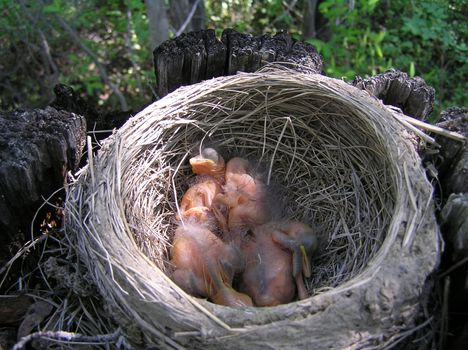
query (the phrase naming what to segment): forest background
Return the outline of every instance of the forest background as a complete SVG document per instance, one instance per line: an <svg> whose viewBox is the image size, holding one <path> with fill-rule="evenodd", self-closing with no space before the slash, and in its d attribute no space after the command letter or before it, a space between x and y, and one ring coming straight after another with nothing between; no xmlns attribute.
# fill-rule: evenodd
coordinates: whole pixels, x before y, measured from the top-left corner
<svg viewBox="0 0 468 350"><path fill-rule="evenodd" d="M289 1L271 0L0 0L0 110L42 107L54 100L53 87L60 82L71 86L91 105L98 106L103 113L132 110L137 111L156 99L152 50L164 41L187 31L211 28L220 36L223 29L230 28L257 35L285 30L298 40L304 40L315 45L324 58L326 75L351 80L357 75L366 77L394 68L423 78L436 89L436 102L432 120L436 119L440 111L451 106L467 107L468 67L468 2L464 0L334 0L295 0Z"/></svg>

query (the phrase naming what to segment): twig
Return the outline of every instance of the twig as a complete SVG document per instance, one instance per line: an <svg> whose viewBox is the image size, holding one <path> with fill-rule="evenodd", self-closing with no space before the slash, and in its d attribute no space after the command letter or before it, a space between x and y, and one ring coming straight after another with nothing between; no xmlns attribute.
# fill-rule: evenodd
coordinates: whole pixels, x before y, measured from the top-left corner
<svg viewBox="0 0 468 350"><path fill-rule="evenodd" d="M120 329L117 329L114 333L92 336L88 336L81 334L62 331L39 331L23 337L12 347L12 350L18 350L22 349L31 341L37 339L46 339L59 342L72 343L100 344L115 343L119 345L118 347L129 350L134 348L122 337Z"/></svg>
<svg viewBox="0 0 468 350"><path fill-rule="evenodd" d="M87 140L88 159L89 166L91 174L91 178L92 182L90 182L94 185L95 184L94 169L93 151L92 146L92 141L90 136L87 136L86 140Z"/></svg>
<svg viewBox="0 0 468 350"><path fill-rule="evenodd" d="M57 66L54 61L50 52L50 47L45 35L41 28L37 24L37 19L31 13L28 6L25 5L24 0L20 0L19 3L22 9L26 16L36 29L39 35L41 40L40 40L42 48L41 54L44 58L44 63L48 63L49 67L45 65L48 69L50 67L52 71L52 75L58 78L59 70Z"/></svg>
<svg viewBox="0 0 468 350"><path fill-rule="evenodd" d="M450 289L450 285L451 281L449 276L444 281L443 289L442 302L441 318L440 327L440 335L438 347L440 349L445 349L445 343L447 335L447 331L449 327L448 320L448 301Z"/></svg>
<svg viewBox="0 0 468 350"><path fill-rule="evenodd" d="M35 245L49 237L45 234L41 236L32 241L31 241L24 246L0 269L0 275L4 273L6 274L4 276L0 283L0 288L1 288L8 274L8 272L11 267L15 261L25 253L35 246Z"/></svg>
<svg viewBox="0 0 468 350"><path fill-rule="evenodd" d="M178 30L177 29L176 36L182 35L181 34L183 33L187 26L190 22L193 16L200 1L201 0L197 0L193 5L187 17L184 22Z"/></svg>
<svg viewBox="0 0 468 350"><path fill-rule="evenodd" d="M135 78L137 86L141 93L142 89L142 85L139 72L139 68L133 57L134 56L133 54L132 41L131 41L133 29L132 26L133 23L132 18L132 13L130 9L131 8L128 8L126 13L127 19L127 31L125 35L125 45L127 50L128 58L130 61L132 65L133 69L133 74Z"/></svg>
<svg viewBox="0 0 468 350"><path fill-rule="evenodd" d="M423 122L417 119L408 116L403 114L400 117L409 123L415 126L430 132L441 135L448 138L463 142L467 142L467 138L461 134L452 131L446 130L437 126Z"/></svg>
<svg viewBox="0 0 468 350"><path fill-rule="evenodd" d="M459 261L453 265L437 277L442 278L446 276L456 269L462 266L468 262L468 257L465 257L465 258Z"/></svg>

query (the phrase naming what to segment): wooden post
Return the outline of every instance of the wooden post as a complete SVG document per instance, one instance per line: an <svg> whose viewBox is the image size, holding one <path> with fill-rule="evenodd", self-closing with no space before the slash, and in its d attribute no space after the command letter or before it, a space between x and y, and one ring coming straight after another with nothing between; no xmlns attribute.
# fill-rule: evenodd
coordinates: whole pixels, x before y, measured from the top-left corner
<svg viewBox="0 0 468 350"><path fill-rule="evenodd" d="M317 52L314 46L295 40L288 34L281 32L272 37L268 35L255 36L240 33L232 29L227 29L222 33L221 40L217 39L213 30L204 30L185 34L165 42L153 51L158 96L162 97L181 86L191 84L215 77L235 74L239 71L248 72L254 72L269 62L278 62L302 65L298 69L311 73L322 73L322 58Z"/></svg>
<svg viewBox="0 0 468 350"><path fill-rule="evenodd" d="M76 169L81 157L86 135L86 125L84 117L65 111L59 111L51 107L44 109L39 109L28 111L0 112L0 256L4 258L10 255L8 251L8 244L15 240L22 244L24 239L30 237L31 222L37 210L52 193L62 187L67 171Z"/></svg>

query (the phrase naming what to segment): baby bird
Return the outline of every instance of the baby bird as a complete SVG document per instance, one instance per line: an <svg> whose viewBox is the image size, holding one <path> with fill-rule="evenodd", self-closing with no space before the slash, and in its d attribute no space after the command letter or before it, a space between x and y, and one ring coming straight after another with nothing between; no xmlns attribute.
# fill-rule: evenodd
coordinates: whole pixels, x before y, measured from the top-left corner
<svg viewBox="0 0 468 350"><path fill-rule="evenodd" d="M192 157L189 161L191 165L192 171L194 174L211 176L222 183L224 183L224 179L226 167L225 162L223 158L215 149L211 148L203 148L198 156Z"/></svg>
<svg viewBox="0 0 468 350"><path fill-rule="evenodd" d="M201 151L201 154L190 159L190 163L192 167L192 171L199 175L195 183L185 193L181 201L179 219L185 221L194 221L200 223L205 223L210 227L214 226L215 218L212 211L212 206L214 199L222 190L221 185L224 181L225 163L223 158L212 148L206 148ZM221 215L219 211L216 214Z"/></svg>
<svg viewBox="0 0 468 350"><path fill-rule="evenodd" d="M316 249L317 241L313 231L308 225L294 221L283 224L265 224L252 229L252 237L247 236L242 243L245 260L245 268L241 278L240 291L245 293L252 297L254 304L258 306L272 306L292 302L297 291L299 299L307 299L307 291L304 284L303 275L309 278L311 273L309 255Z"/></svg>
<svg viewBox="0 0 468 350"><path fill-rule="evenodd" d="M280 229L273 232L272 239L282 247L291 251L292 255L293 277L295 278L299 299L305 299L308 295L304 284L303 277L309 278L311 274L310 258L317 248L317 236L313 229L307 224L297 221L291 221L281 224L279 228Z"/></svg>
<svg viewBox="0 0 468 350"><path fill-rule="evenodd" d="M256 306L273 306L291 302L294 298L296 292L296 288L292 270L293 270L291 252L284 249L273 240L272 235L277 230L274 224L265 224L252 229L252 236L246 236L242 242L241 248L244 254L245 262L245 268L241 276L241 280L239 288L240 291L249 295Z"/></svg>
<svg viewBox="0 0 468 350"><path fill-rule="evenodd" d="M214 218L212 211L212 206L214 199L222 190L221 185L214 178L206 177L200 182L194 184L187 190L181 200L179 208L180 212L179 218L183 221L200 223L205 222L208 227L212 227Z"/></svg>
<svg viewBox="0 0 468 350"><path fill-rule="evenodd" d="M193 224L188 224L177 227L171 251L171 262L175 268L172 277L175 283L188 293L198 297L206 297L219 304L234 307L253 306L252 301L249 296L236 291L231 287L234 275L242 270L243 264L242 256L236 247L225 243L204 226Z"/></svg>
<svg viewBox="0 0 468 350"><path fill-rule="evenodd" d="M225 243L211 231L218 226L213 216L213 204L214 198L223 191L221 185L224 181L225 164L223 158L213 149L207 148L202 150L200 155L190 159L193 172L200 175L198 181L187 190L180 203L180 215L181 223L176 230L171 251L171 262L174 267L172 278L183 290L194 296L205 297L218 304L234 307L253 306L251 298L247 295L238 292L232 288L233 277L243 269L243 257L237 245ZM222 216L221 212L217 210L216 214Z"/></svg>
<svg viewBox="0 0 468 350"><path fill-rule="evenodd" d="M223 275L222 271L213 270L211 266L210 277L215 287L210 293L212 302L219 305L223 305L227 306L240 308L248 306L253 306L253 302L251 298L246 294L236 291L232 286L232 282L228 283L223 280Z"/></svg>
<svg viewBox="0 0 468 350"><path fill-rule="evenodd" d="M234 157L226 165L224 193L217 194L215 198L215 211L225 208L228 213L228 217L227 222L223 221L222 217L217 216L223 231L237 234L240 230L241 236L245 230L265 223L269 220L269 211L266 202L266 189L263 183L249 174L250 170L250 163L246 160L239 157Z"/></svg>

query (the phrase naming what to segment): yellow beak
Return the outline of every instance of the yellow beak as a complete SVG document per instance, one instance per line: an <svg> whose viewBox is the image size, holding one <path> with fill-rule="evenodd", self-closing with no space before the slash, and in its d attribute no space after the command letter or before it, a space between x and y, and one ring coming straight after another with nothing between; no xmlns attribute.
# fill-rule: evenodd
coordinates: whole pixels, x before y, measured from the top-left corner
<svg viewBox="0 0 468 350"><path fill-rule="evenodd" d="M304 245L301 244L300 247L301 255L302 259L303 273L306 278L312 277L311 276L311 269L310 262L305 249Z"/></svg>

